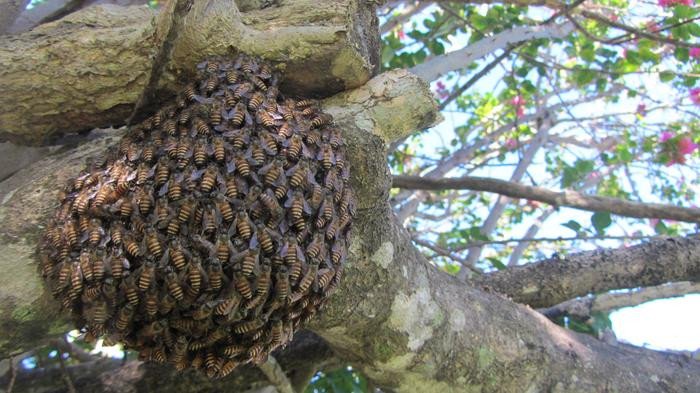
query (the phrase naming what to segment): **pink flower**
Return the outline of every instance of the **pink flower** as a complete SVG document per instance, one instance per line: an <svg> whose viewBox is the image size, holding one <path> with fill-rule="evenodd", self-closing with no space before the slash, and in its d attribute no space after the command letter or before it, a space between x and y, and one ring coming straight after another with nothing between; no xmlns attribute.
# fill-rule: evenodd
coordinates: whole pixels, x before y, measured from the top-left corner
<svg viewBox="0 0 700 393"><path fill-rule="evenodd" d="M650 220L649 218L649 223L652 228L655 228L658 224L660 221L659 219L655 218L651 218Z"/></svg>
<svg viewBox="0 0 700 393"><path fill-rule="evenodd" d="M636 109L636 113L640 115L641 116L645 116L646 114L646 105L643 103L639 103Z"/></svg>
<svg viewBox="0 0 700 393"><path fill-rule="evenodd" d="M691 138L686 136L686 137L681 138L678 142L678 146L677 144L679 154L684 155L690 154L697 150L699 146L693 142Z"/></svg>
<svg viewBox="0 0 700 393"><path fill-rule="evenodd" d="M444 90L446 87L442 81L438 81L437 80L436 85L439 91L440 90Z"/></svg>
<svg viewBox="0 0 700 393"><path fill-rule="evenodd" d="M400 30L399 29L397 34L399 39L401 40L405 40L407 37L403 29Z"/></svg>
<svg viewBox="0 0 700 393"><path fill-rule="evenodd" d="M695 88L690 90L690 98L693 103L697 105L700 105L700 88Z"/></svg>
<svg viewBox="0 0 700 393"><path fill-rule="evenodd" d="M700 47L694 47L689 49L689 56L692 58L700 58Z"/></svg>
<svg viewBox="0 0 700 393"><path fill-rule="evenodd" d="M519 95L517 96L516 96L510 100L510 104L514 106L520 106L525 104L525 101L523 97Z"/></svg>
<svg viewBox="0 0 700 393"><path fill-rule="evenodd" d="M657 32L661 29L660 28L656 21L652 20L651 20L646 23L646 28L651 32ZM660 0L659 3L659 4L663 6L661 3L663 1L670 1L668 0Z"/></svg>
<svg viewBox="0 0 700 393"><path fill-rule="evenodd" d="M518 144L516 139L512 138L509 138L504 144L504 146L508 151L516 149Z"/></svg>
<svg viewBox="0 0 700 393"><path fill-rule="evenodd" d="M674 137L674 135L673 133L668 131L665 131L661 133L659 140L662 144L663 143Z"/></svg>
<svg viewBox="0 0 700 393"><path fill-rule="evenodd" d="M694 0L658 0L658 4L663 7L670 7L676 5L680 5L691 6L694 4Z"/></svg>
<svg viewBox="0 0 700 393"><path fill-rule="evenodd" d="M601 176L600 172L596 171L592 171L594 172L590 172L587 176L587 179L593 181L591 180L595 180L601 177Z"/></svg>
<svg viewBox="0 0 700 393"><path fill-rule="evenodd" d="M610 20L614 22L617 22L619 18L618 17L616 14L612 14L611 16L610 14Z"/></svg>
<svg viewBox="0 0 700 393"><path fill-rule="evenodd" d="M523 106L520 106L516 107L516 115L519 119L524 117L525 111L524 107Z"/></svg>

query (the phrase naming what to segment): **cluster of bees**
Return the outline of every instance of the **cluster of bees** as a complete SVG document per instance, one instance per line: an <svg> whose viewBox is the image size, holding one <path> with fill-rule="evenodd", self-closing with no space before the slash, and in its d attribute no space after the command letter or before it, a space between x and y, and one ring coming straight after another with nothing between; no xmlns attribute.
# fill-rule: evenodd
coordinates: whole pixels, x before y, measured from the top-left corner
<svg viewBox="0 0 700 393"><path fill-rule="evenodd" d="M279 91L277 78L266 64L244 56L233 60L211 59L198 65L198 81L186 87L173 103L129 130L119 143L102 156L89 161L85 170L65 187L60 196L60 203L39 245L40 270L51 291L72 314L78 327L90 338L102 337L138 351L141 359L173 364L179 371L189 367L203 370L210 378L224 377L240 364L264 362L271 351L288 343L296 331L317 313L341 280L355 203L348 181L349 173L341 132L332 125L332 117L319 111L314 101L284 98Z"/></svg>

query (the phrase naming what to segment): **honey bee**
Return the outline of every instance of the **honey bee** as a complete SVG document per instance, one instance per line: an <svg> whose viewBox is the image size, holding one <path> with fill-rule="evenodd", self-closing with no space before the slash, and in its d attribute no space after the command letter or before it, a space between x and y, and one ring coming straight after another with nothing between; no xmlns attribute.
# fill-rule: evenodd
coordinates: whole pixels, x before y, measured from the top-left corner
<svg viewBox="0 0 700 393"><path fill-rule="evenodd" d="M144 291L150 287L154 279L155 275L155 264L150 261L146 261L144 265L142 265L137 285L140 290Z"/></svg>
<svg viewBox="0 0 700 393"><path fill-rule="evenodd" d="M309 167L309 163L304 160L301 160L295 165L287 170L286 174L289 181L289 185L295 188L301 187L303 185L307 184L307 179L310 175L311 172Z"/></svg>
<svg viewBox="0 0 700 393"><path fill-rule="evenodd" d="M208 351L205 360L206 375L211 379L215 377L219 372L221 368L222 362L223 364L223 359L219 358L213 351Z"/></svg>
<svg viewBox="0 0 700 393"><path fill-rule="evenodd" d="M216 137L212 139L213 149L213 155L215 160L219 162L223 162L225 158L225 148L223 139L220 137Z"/></svg>
<svg viewBox="0 0 700 393"><path fill-rule="evenodd" d="M124 292L128 303L135 307L137 306L140 300L138 289L134 280L133 275L129 275L123 280Z"/></svg>
<svg viewBox="0 0 700 393"><path fill-rule="evenodd" d="M165 279L168 290L168 294L178 301L182 301L184 297L184 293L176 274L174 271L171 270L166 274Z"/></svg>
<svg viewBox="0 0 700 393"><path fill-rule="evenodd" d="M257 229L256 233L257 239L262 249L265 253L269 255L275 253L275 241L282 237L278 234L273 232L263 224L259 223L256 227Z"/></svg>
<svg viewBox="0 0 700 393"><path fill-rule="evenodd" d="M285 202L285 207L289 209L290 215L293 221L299 220L303 218L304 213L311 214L312 211L309 205L306 201L302 192L297 190L292 193L290 198Z"/></svg>
<svg viewBox="0 0 700 393"><path fill-rule="evenodd" d="M153 228L148 228L146 232L146 246L149 252L157 259L163 255L163 251L160 239L157 231Z"/></svg>
<svg viewBox="0 0 700 393"><path fill-rule="evenodd" d="M182 371L187 368L187 355L188 341L185 336L178 336L178 337L174 344L172 354L170 360L173 365L177 371Z"/></svg>
<svg viewBox="0 0 700 393"><path fill-rule="evenodd" d="M191 216L197 205L193 195L189 195L184 202L180 205L180 209L178 213L178 221L184 223L188 222Z"/></svg>
<svg viewBox="0 0 700 393"><path fill-rule="evenodd" d="M244 321L234 325L232 329L234 333L239 334L246 334L255 331L265 325L265 321L264 320L257 318L249 321Z"/></svg>
<svg viewBox="0 0 700 393"><path fill-rule="evenodd" d="M75 212L81 215L86 213L89 207L90 199L90 195L88 190L84 189L77 196L73 205Z"/></svg>
<svg viewBox="0 0 700 393"><path fill-rule="evenodd" d="M262 103L266 96L259 92L255 92L248 102L248 110L249 108L251 112L256 112Z"/></svg>
<svg viewBox="0 0 700 393"><path fill-rule="evenodd" d="M251 76L250 79L253 82L254 86L260 90L265 91L269 88L268 87L263 80L259 78L256 76Z"/></svg>
<svg viewBox="0 0 700 393"><path fill-rule="evenodd" d="M147 316L151 319L157 315L159 305L158 300L158 293L154 286L148 289L148 290L145 296L144 302L144 306Z"/></svg>
<svg viewBox="0 0 700 393"><path fill-rule="evenodd" d="M254 270L258 264L259 256L259 247L260 246L256 245L244 251L241 260L241 272L246 276L250 276L253 274Z"/></svg>
<svg viewBox="0 0 700 393"><path fill-rule="evenodd" d="M126 252L133 257L139 258L143 255L139 245L134 239L133 235L125 235L123 241L123 247Z"/></svg>
<svg viewBox="0 0 700 393"><path fill-rule="evenodd" d="M330 114L321 113L312 119L311 123L311 127L314 128L319 128L326 125L330 124L332 122L333 118Z"/></svg>
<svg viewBox="0 0 700 393"><path fill-rule="evenodd" d="M234 273L234 285L236 289L241 296L247 300L251 300L253 296L253 292L247 279L242 272L238 271Z"/></svg>
<svg viewBox="0 0 700 393"><path fill-rule="evenodd" d="M168 200L163 198L161 198L156 201L155 212L155 216L158 222L162 222L166 220L170 214L170 210Z"/></svg>
<svg viewBox="0 0 700 393"><path fill-rule="evenodd" d="M169 249L170 263L174 266L177 271L181 271L185 268L187 264L187 260L185 252L179 240L175 239L172 243Z"/></svg>
<svg viewBox="0 0 700 393"><path fill-rule="evenodd" d="M252 236L253 230L253 224L248 215L243 209L237 213L235 222L234 224L237 232L240 237L246 240L250 240Z"/></svg>
<svg viewBox="0 0 700 393"><path fill-rule="evenodd" d="M315 233L313 239L309 244L306 249L306 255L312 258L316 258L320 256L324 248L324 238L322 233Z"/></svg>
<svg viewBox="0 0 700 393"><path fill-rule="evenodd" d="M331 249L331 260L335 266L340 265L345 258L346 253L345 240L336 240Z"/></svg>
<svg viewBox="0 0 700 393"><path fill-rule="evenodd" d="M143 188L137 193L136 198L136 203L138 207L139 211L143 216L147 216L154 204L153 194L149 188Z"/></svg>
<svg viewBox="0 0 700 393"><path fill-rule="evenodd" d="M269 291L271 283L271 265L269 259L265 258L261 265L261 269L260 273L257 278L256 294L259 296L264 296L266 297Z"/></svg>
<svg viewBox="0 0 700 393"><path fill-rule="evenodd" d="M193 125L194 129L198 135L203 136L208 136L211 134L211 130L208 125L205 121L199 118L195 118L193 121Z"/></svg>
<svg viewBox="0 0 700 393"><path fill-rule="evenodd" d="M234 84L238 82L239 80L239 75L237 71L235 70L228 70L226 73L226 79L229 84Z"/></svg>
<svg viewBox="0 0 700 393"><path fill-rule="evenodd" d="M250 165L246 159L246 158L239 156L241 155L235 155L234 159L236 170L241 176L247 177L251 175Z"/></svg>
<svg viewBox="0 0 700 393"><path fill-rule="evenodd" d="M300 100L296 102L296 108L299 109L304 109L309 107L313 105L315 103L311 100L305 99L304 100Z"/></svg>
<svg viewBox="0 0 700 393"><path fill-rule="evenodd" d="M321 161L323 168L328 171L332 166L336 163L335 156L331 147L329 143L322 143L317 156L317 160Z"/></svg>
<svg viewBox="0 0 700 393"><path fill-rule="evenodd" d="M194 85L190 84L191 85L186 86L183 92L183 93L185 97L188 101L195 101L196 95L196 89Z"/></svg>
<svg viewBox="0 0 700 393"><path fill-rule="evenodd" d="M213 76L209 78L204 82L203 88L206 93L210 93L214 91L216 88L218 84L218 78L215 76Z"/></svg>
<svg viewBox="0 0 700 393"><path fill-rule="evenodd" d="M192 139L188 137L184 137L179 139L176 151L176 158L180 161L184 161L190 158L192 154L192 145L193 147Z"/></svg>
<svg viewBox="0 0 700 393"><path fill-rule="evenodd" d="M122 244L124 234L125 230L123 226L120 222L116 221L111 224L110 231L110 237L112 241L115 245L119 245Z"/></svg>
<svg viewBox="0 0 700 393"><path fill-rule="evenodd" d="M253 141L245 155L251 157L255 161L254 165L258 166L262 165L265 161L266 157L265 151L262 147L259 142Z"/></svg>
<svg viewBox="0 0 700 393"><path fill-rule="evenodd" d="M133 318L134 312L134 305L131 303L127 303L121 308L117 314L117 317L115 322L115 326L118 331L126 331Z"/></svg>
<svg viewBox="0 0 700 393"><path fill-rule="evenodd" d="M170 313L176 305L177 303L175 299L170 295L169 294L165 294L161 299L161 300L159 304L159 313L162 315L166 315Z"/></svg>
<svg viewBox="0 0 700 393"><path fill-rule="evenodd" d="M242 103L238 103L234 108L229 114L231 122L234 126L239 127L243 124L245 118L246 112L246 106Z"/></svg>
<svg viewBox="0 0 700 393"><path fill-rule="evenodd" d="M258 172L258 174L263 176L263 180L265 185L270 186L278 183L285 180L281 177L284 175L284 169L283 169L285 161L282 157L277 157L274 161L262 167Z"/></svg>
<svg viewBox="0 0 700 393"><path fill-rule="evenodd" d="M259 198L263 205L267 210L273 218L281 216L283 210L279 203L276 195L270 189L266 189L259 197Z"/></svg>
<svg viewBox="0 0 700 393"><path fill-rule="evenodd" d="M192 313L192 318L195 320L202 320L210 317L212 314L214 310L214 306L211 302L208 302L204 303L197 309Z"/></svg>
<svg viewBox="0 0 700 393"><path fill-rule="evenodd" d="M285 145L287 148L287 155L288 159L295 161L299 159L304 152L304 156L311 156L307 149L302 138L299 134L295 134L285 141Z"/></svg>
<svg viewBox="0 0 700 393"><path fill-rule="evenodd" d="M305 293L310 287L316 278L318 271L319 264L318 260L312 260L308 267L308 268L303 277L299 282L297 288L295 292L301 294Z"/></svg>
<svg viewBox="0 0 700 393"><path fill-rule="evenodd" d="M125 196L120 199L119 209L119 213L123 218L128 217L132 215L133 211L133 203L132 199L128 196Z"/></svg>
<svg viewBox="0 0 700 393"><path fill-rule="evenodd" d="M205 69L207 73L214 73L218 71L220 66L220 63L215 61L208 61Z"/></svg>
<svg viewBox="0 0 700 393"><path fill-rule="evenodd" d="M159 187L165 184L168 180L170 172L168 161L166 157L161 157L156 167L155 172L155 185Z"/></svg>
<svg viewBox="0 0 700 393"><path fill-rule="evenodd" d="M271 128L275 126L275 121L273 117L268 113L264 111L259 111L257 115L258 117L259 122L265 126L266 127Z"/></svg>
<svg viewBox="0 0 700 393"><path fill-rule="evenodd" d="M78 261L85 281L89 283L93 281L93 274L91 260L90 255L88 251L85 250L81 252Z"/></svg>
<svg viewBox="0 0 700 393"><path fill-rule="evenodd" d="M104 277L105 271L104 252L99 248L91 259L92 261L91 268L94 278L97 282L101 282Z"/></svg>
<svg viewBox="0 0 700 393"><path fill-rule="evenodd" d="M282 265L276 273L275 278L275 287L274 289L275 297L279 302L284 303L289 295L290 282L289 284L289 275L286 267Z"/></svg>
<svg viewBox="0 0 700 393"><path fill-rule="evenodd" d="M331 282L331 281L335 275L336 272L332 269L328 268L323 268L325 269L320 269L318 272L318 287L322 290L326 288Z"/></svg>
<svg viewBox="0 0 700 393"><path fill-rule="evenodd" d="M103 237L105 232L101 225L101 221L98 219L91 219L89 224L88 239L88 244L93 247L98 245Z"/></svg>
<svg viewBox="0 0 700 393"><path fill-rule="evenodd" d="M189 262L187 276L189 282L189 286L194 292L198 293L201 285L203 272L199 258L191 257Z"/></svg>
<svg viewBox="0 0 700 393"><path fill-rule="evenodd" d="M293 129L289 122L285 122L279 127L278 131L278 135L286 140L287 139L291 137L293 133Z"/></svg>
<svg viewBox="0 0 700 393"><path fill-rule="evenodd" d="M331 195L327 195L324 199L318 212L318 215L315 224L317 228L323 228L326 224L332 217L333 213L333 201Z"/></svg>
<svg viewBox="0 0 700 393"><path fill-rule="evenodd" d="M238 100L245 95L247 95L253 88L253 87L250 83L246 82L239 85L234 89L233 93L234 97Z"/></svg>
<svg viewBox="0 0 700 393"><path fill-rule="evenodd" d="M99 189L95 195L93 206L94 208L99 209L107 203L113 202L116 196L116 191L113 184L109 183L103 185Z"/></svg>
<svg viewBox="0 0 700 393"><path fill-rule="evenodd" d="M117 280L121 280L122 279L125 268L128 269L128 262L124 257L113 255L110 260L110 268L112 277Z"/></svg>
<svg viewBox="0 0 700 393"><path fill-rule="evenodd" d="M215 292L220 290L222 286L223 274L221 265L218 260L213 260L207 267L207 274L209 279L210 289Z"/></svg>
<svg viewBox="0 0 700 393"><path fill-rule="evenodd" d="M168 135L173 136L177 136L178 132L177 123L174 119L168 119L163 125L163 129ZM180 115L181 118L183 112L184 114L184 110Z"/></svg>
<svg viewBox="0 0 700 393"><path fill-rule="evenodd" d="M199 167L203 167L206 163L208 158L207 155L205 143L204 139L198 139L194 146L193 153L193 157L195 164Z"/></svg>
<svg viewBox="0 0 700 393"><path fill-rule="evenodd" d="M201 191L206 193L210 192L216 183L218 170L215 166L209 166L205 171L202 176L202 181L201 179L200 187Z"/></svg>

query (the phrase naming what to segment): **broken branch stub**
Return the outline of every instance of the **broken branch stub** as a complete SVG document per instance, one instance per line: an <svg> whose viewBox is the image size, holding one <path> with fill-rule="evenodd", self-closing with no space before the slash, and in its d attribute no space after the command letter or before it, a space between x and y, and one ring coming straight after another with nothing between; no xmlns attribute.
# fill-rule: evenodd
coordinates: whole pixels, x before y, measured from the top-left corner
<svg viewBox="0 0 700 393"><path fill-rule="evenodd" d="M270 7L239 12L233 0L212 0L195 3L181 15L172 15L176 10L173 2L157 14L146 7L125 7L103 5L87 8L23 34L0 38L0 89L5 93L0 98L0 137L17 143L39 145L66 134L125 123L142 95L168 100L174 91L179 91L198 61L210 55L229 55L241 52L260 57L276 65L284 75L282 91L290 96L323 97L364 84L377 71L379 39L373 5L357 0L314 1L308 0L292 0ZM158 102L146 102L147 109Z"/></svg>

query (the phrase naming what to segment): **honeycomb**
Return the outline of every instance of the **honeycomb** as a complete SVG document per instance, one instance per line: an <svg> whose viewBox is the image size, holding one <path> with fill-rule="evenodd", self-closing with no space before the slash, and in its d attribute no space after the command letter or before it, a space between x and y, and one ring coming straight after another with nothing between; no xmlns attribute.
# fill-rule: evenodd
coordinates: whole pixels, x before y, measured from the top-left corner
<svg viewBox="0 0 700 393"><path fill-rule="evenodd" d="M40 270L46 284L88 339L103 338L139 352L140 359L171 364L177 369L198 368L212 378L223 377L242 364L264 362L270 352L289 343L295 333L320 310L341 280L355 204L350 184L343 137L330 115L321 112L316 101L285 98L278 90L279 78L266 63L241 55L235 59L213 58L198 64L196 78L172 102L141 123L131 127L120 141L103 155L88 161L85 169L60 192L60 202L39 244Z"/></svg>

